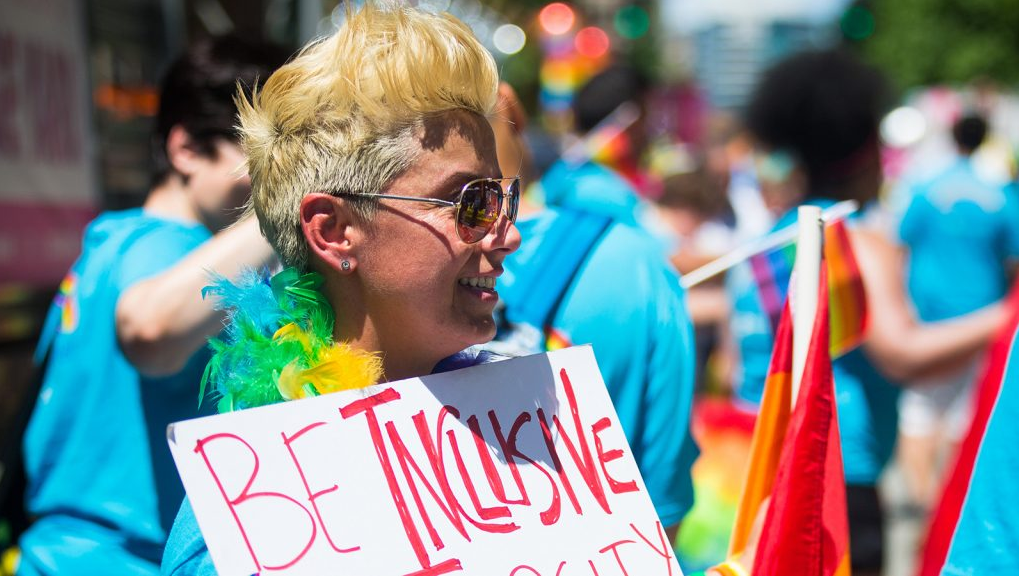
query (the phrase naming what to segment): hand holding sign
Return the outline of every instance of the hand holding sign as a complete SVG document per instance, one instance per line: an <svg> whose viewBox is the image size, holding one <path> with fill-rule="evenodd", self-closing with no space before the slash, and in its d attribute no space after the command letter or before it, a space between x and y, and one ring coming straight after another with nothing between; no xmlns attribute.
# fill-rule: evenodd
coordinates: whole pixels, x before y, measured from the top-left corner
<svg viewBox="0 0 1019 576"><path fill-rule="evenodd" d="M520 576L614 575L681 576L667 538L656 516L589 348L582 347L358 390L175 424L170 429L170 446L217 569L224 576L258 573L433 575L451 573Z"/></svg>

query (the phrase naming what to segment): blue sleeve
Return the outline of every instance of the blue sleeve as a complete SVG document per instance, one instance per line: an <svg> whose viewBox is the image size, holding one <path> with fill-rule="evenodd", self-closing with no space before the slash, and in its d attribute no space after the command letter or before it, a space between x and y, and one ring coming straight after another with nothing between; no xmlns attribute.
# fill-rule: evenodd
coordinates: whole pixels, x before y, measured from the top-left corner
<svg viewBox="0 0 1019 576"><path fill-rule="evenodd" d="M692 330L678 278L661 257L660 251L651 238L631 227L614 224L596 247L568 291L553 325L575 344L591 344L604 379L637 464L663 525L668 526L678 523L693 504L693 491L690 471L698 452L690 431L690 412L693 394L695 357L693 349Z"/></svg>
<svg viewBox="0 0 1019 576"><path fill-rule="evenodd" d="M1019 186L1012 184L1004 188L1003 192L1005 197L1005 201L1001 220L1002 222L1003 237L1002 256L1006 258L1019 258L1019 198L1016 197L1019 192Z"/></svg>
<svg viewBox="0 0 1019 576"><path fill-rule="evenodd" d="M206 543L200 531L189 500L185 497L171 530L164 552L161 568L161 576L216 576L217 573L210 557Z"/></svg>
<svg viewBox="0 0 1019 576"><path fill-rule="evenodd" d="M653 271L657 281L653 291L655 302L654 320L650 327L653 341L649 365L648 386L644 399L646 419L639 465L644 469L655 469L645 479L663 526L678 524L693 505L694 497L691 470L700 453L691 432L691 417L695 378L696 356L692 325L678 276L664 265Z"/></svg>
<svg viewBox="0 0 1019 576"><path fill-rule="evenodd" d="M176 223L160 223L149 228L127 245L121 259L117 280L118 289L122 291L141 280L159 273L175 264L210 237L208 232L200 226L186 226Z"/></svg>

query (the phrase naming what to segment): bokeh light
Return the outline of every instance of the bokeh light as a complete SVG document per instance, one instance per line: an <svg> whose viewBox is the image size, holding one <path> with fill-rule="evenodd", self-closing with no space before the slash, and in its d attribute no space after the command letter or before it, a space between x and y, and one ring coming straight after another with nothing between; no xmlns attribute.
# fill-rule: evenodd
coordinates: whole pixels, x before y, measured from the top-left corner
<svg viewBox="0 0 1019 576"><path fill-rule="evenodd" d="M650 18L648 12L643 8L637 5L629 5L621 8L617 11L614 17L614 26L617 32L621 37L632 40L643 37L649 31L650 25Z"/></svg>
<svg viewBox="0 0 1019 576"><path fill-rule="evenodd" d="M580 84L582 71L577 63L572 61L547 61L542 64L540 72L540 78L543 89L552 95L572 95Z"/></svg>
<svg viewBox="0 0 1019 576"><path fill-rule="evenodd" d="M575 22L575 14L572 8L566 4L557 1L546 6L539 12L539 22L543 30L549 34L556 35L564 34L572 28Z"/></svg>
<svg viewBox="0 0 1019 576"><path fill-rule="evenodd" d="M581 29L577 34L574 42L577 52L583 56L595 59L604 56L608 51L610 47L610 41L608 36L602 29L593 26Z"/></svg>
<svg viewBox="0 0 1019 576"><path fill-rule="evenodd" d="M843 33L846 37L852 40L862 40L870 36L875 31L875 20L871 11L861 6L853 6L846 11L843 15L840 22L840 26Z"/></svg>
<svg viewBox="0 0 1019 576"><path fill-rule="evenodd" d="M508 55L515 54L522 50L526 43L526 34L520 27L513 24L505 24L497 28L493 36L493 43L496 49L500 52Z"/></svg>
<svg viewBox="0 0 1019 576"><path fill-rule="evenodd" d="M915 108L904 106L895 109L882 120L880 127L881 138L887 145L897 148L904 148L919 142L925 135L927 128L927 123L923 113Z"/></svg>

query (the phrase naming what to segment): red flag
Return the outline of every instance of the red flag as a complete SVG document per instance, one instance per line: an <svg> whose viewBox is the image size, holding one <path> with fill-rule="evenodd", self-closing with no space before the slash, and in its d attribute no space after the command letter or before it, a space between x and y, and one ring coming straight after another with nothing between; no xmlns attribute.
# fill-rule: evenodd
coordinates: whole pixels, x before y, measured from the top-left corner
<svg viewBox="0 0 1019 576"><path fill-rule="evenodd" d="M822 265L817 312L806 365L797 399L785 437L768 509L754 559L752 575L812 576L847 576L850 572L848 519L846 507L846 495L829 347L829 312L827 272Z"/></svg>
<svg viewBox="0 0 1019 576"><path fill-rule="evenodd" d="M1019 325L1019 282L1013 288L1008 300L1009 320L990 347L982 377L979 381L974 400L975 408L970 430L960 446L954 467L944 486L940 503L931 520L925 545L921 555L917 576L940 576L957 526L970 483L978 453L1000 392L1014 336Z"/></svg>

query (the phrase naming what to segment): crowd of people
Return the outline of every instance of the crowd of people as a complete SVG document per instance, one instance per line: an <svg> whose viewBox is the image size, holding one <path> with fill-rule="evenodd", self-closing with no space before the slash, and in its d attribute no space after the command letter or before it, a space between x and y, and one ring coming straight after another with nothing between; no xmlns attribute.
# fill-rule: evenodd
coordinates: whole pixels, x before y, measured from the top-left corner
<svg viewBox="0 0 1019 576"><path fill-rule="evenodd" d="M648 141L651 83L633 68L615 64L592 77L573 97L576 143L540 175L528 147L528 113L484 46L455 18L409 8L384 8L370 2L348 15L337 31L294 54L231 37L196 43L174 64L163 82L152 150L157 168L144 206L100 215L86 230L81 253L52 308L38 353L43 384L23 439L30 527L18 539L16 575L216 574L211 558L166 447L165 428L171 422L286 400L281 385L255 391L256 379L224 382L250 368L248 339L272 340L290 323L322 349L339 350L360 377L342 389L420 376L578 344L590 344L656 511L672 540L695 499L691 471L699 452L690 420L710 354L732 366L720 376L738 409L752 414L761 399L775 337L753 275L739 265L721 282L683 290L679 276L727 250L742 230L777 230L795 223L796 207L854 200L863 208L850 222L850 234L866 289L870 325L862 345L833 362L854 575L882 574L886 567L886 516L877 482L896 453L907 475L915 504L923 511L936 506L943 464L968 428L972 391L985 349L1005 325L1012 259L1019 255L1019 214L1014 189L982 178L968 160L989 130L981 109L967 110L952 129L959 156L905 193L910 200L891 213L879 202L884 184L879 125L891 101L883 76L851 54L837 49L806 51L779 63L760 78L740 127L719 142L661 146ZM244 309L255 299L203 297L262 288L271 282L314 292L314 313L281 301L271 310ZM622 154L607 162L590 148L607 132L627 142ZM265 371L278 377L292 361L310 374L325 356L301 354ZM739 137L754 150L735 159L726 146ZM198 402L207 381L219 398ZM318 394L337 384L309 379Z"/></svg>

